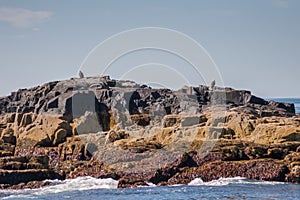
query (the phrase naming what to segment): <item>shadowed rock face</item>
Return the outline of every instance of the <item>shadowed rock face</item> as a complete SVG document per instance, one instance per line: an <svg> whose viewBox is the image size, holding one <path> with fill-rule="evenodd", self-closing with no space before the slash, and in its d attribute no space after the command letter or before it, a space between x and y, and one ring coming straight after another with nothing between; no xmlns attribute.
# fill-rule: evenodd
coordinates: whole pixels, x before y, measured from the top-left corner
<svg viewBox="0 0 300 200"><path fill-rule="evenodd" d="M254 96L249 91L215 87L213 91L208 86L184 87L177 91L166 89L155 89L130 81L112 80L108 77L89 77L83 78L52 82L32 88L19 90L6 97L0 97L0 183L2 188L25 188L45 185L31 182L54 178L74 178L78 176L89 175L100 178L109 177L120 180L119 187L127 187L143 185L148 181L161 185L168 184L187 183L198 176L207 181L221 177L242 176L255 179L286 181L299 183L300 117L295 115L295 109L293 104L281 103L270 101ZM210 143L214 144L203 157L203 146ZM35 158L40 156L49 158L46 163ZM162 150L171 154L157 156ZM224 110L221 115L216 115L219 110Z"/></svg>
<svg viewBox="0 0 300 200"><path fill-rule="evenodd" d="M149 113L151 107L157 104L161 105L166 114L178 114L180 111L180 104L179 100L183 100L192 101L189 99L196 99L199 105L207 105L211 103L212 97L217 98L220 94L224 96L223 101L230 106L249 106L255 108L259 108L261 112L271 112L272 115L295 115L295 109L293 104L283 103L279 103L272 101L268 102L258 97L251 95L251 92L242 90L234 90L230 88L216 88L213 92L207 87L201 85L197 87L186 87L176 91L172 91L168 89L152 89L144 85L139 85L133 82L127 81L122 81L110 80L109 77L101 78L97 77L91 78L75 79L64 81L58 81L52 82L36 87L29 89L21 89L16 92L12 92L10 96L0 98L0 110L1 114L14 113L21 113L23 114L32 112L36 115L43 113L60 114L65 116L74 115L77 117L83 115L85 111L94 111L105 112L119 102L114 101L116 96L125 101L124 107L128 109L130 114L134 114ZM77 109L73 114L75 106ZM258 112L257 114L263 114Z"/></svg>

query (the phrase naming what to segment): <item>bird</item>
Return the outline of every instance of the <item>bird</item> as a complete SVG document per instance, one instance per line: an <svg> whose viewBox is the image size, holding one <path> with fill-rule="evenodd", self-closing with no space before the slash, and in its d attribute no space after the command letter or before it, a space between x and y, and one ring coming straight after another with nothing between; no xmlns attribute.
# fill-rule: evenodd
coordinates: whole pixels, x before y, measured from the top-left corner
<svg viewBox="0 0 300 200"><path fill-rule="evenodd" d="M79 71L79 78L84 78L84 75L82 71Z"/></svg>
<svg viewBox="0 0 300 200"><path fill-rule="evenodd" d="M213 90L214 89L216 84L215 80L214 79L211 83L211 89Z"/></svg>

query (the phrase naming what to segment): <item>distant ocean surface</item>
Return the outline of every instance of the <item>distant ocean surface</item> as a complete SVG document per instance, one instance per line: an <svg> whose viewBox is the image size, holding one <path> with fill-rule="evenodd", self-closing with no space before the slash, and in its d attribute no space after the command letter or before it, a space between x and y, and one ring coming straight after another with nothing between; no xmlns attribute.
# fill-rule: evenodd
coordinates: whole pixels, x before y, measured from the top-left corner
<svg viewBox="0 0 300 200"><path fill-rule="evenodd" d="M273 100L278 102L293 103L295 105L295 109L297 114L300 114L300 98L267 98L267 100Z"/></svg>
<svg viewBox="0 0 300 200"><path fill-rule="evenodd" d="M117 189L117 181L110 179L97 179L90 177L82 177L71 180L57 181L52 181L51 185L38 189L14 190L0 190L0 199L43 199L47 200L58 199L70 199L74 200L89 199L101 199L105 200L109 199L118 200L128 199L139 200L154 200L158 199L162 200L171 199L238 199L300 199L300 185L277 182L260 181L250 180L241 177L229 178L221 178L221 179L204 183L200 178L193 180L189 185L165 186L160 186L158 187L152 184L147 187L134 188L130 189Z"/></svg>

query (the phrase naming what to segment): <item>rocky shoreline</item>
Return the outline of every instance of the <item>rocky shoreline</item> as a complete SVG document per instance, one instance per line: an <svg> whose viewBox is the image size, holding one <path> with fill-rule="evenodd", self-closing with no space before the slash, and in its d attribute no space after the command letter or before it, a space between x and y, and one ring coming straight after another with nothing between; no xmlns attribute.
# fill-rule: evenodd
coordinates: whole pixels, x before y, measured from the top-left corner
<svg viewBox="0 0 300 200"><path fill-rule="evenodd" d="M251 179L300 183L300 116L295 114L294 104L267 101L253 95L249 91L215 87L211 88L203 85L196 87L185 87L177 91L166 89L155 89L131 81L113 80L105 76L103 77L91 77L52 82L32 88L19 90L6 97L0 97L0 189L16 189L41 187L49 184L45 179L58 179L75 178L81 176L90 176L98 178L112 178L119 181L118 188L124 188L145 185L149 182L160 185L187 184L194 179L200 177L204 182L220 178L240 176Z"/></svg>

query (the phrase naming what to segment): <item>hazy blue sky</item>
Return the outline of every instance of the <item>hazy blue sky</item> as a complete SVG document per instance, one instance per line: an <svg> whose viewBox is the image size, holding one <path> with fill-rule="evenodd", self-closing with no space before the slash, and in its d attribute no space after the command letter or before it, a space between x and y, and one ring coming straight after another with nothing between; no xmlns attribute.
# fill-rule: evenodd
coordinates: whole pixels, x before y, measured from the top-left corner
<svg viewBox="0 0 300 200"><path fill-rule="evenodd" d="M99 43L114 34L128 29L153 26L173 29L189 35L205 47L219 67L225 85L240 89L248 89L258 96L267 97L300 97L300 86L299 82L300 70L300 0L282 0L221 1L213 0L202 1L148 0L126 1L72 0L0 0L0 95L6 95L15 90L40 84L53 80L67 79L76 76L80 65L88 53Z"/></svg>

